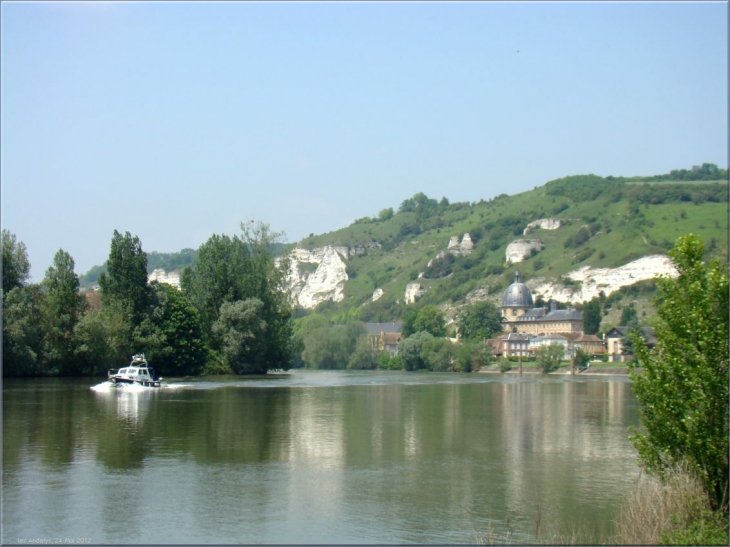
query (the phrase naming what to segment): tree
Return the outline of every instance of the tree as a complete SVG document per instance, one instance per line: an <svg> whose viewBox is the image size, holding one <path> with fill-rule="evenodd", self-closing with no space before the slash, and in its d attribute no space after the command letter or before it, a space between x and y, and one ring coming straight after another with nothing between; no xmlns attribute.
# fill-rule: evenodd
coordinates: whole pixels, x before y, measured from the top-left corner
<svg viewBox="0 0 730 547"><path fill-rule="evenodd" d="M76 325L87 308L86 300L83 295L79 294L79 280L74 270L74 259L61 248L54 257L54 262L47 270L42 284L45 291L45 296L43 300L43 325L44 337L43 358L48 372L64 375L78 375L82 373L75 357L75 340L73 334Z"/></svg>
<svg viewBox="0 0 730 547"><path fill-rule="evenodd" d="M143 319L149 303L149 293L147 267L147 256L138 237L132 237L128 231L123 237L118 231L114 230L109 257L107 261L108 274L102 272L98 279L102 294L102 301L106 306L112 302L117 302L127 314L130 322L133 326L139 325Z"/></svg>
<svg viewBox="0 0 730 547"><path fill-rule="evenodd" d="M562 344L551 344L549 345L540 347L535 352L535 357L539 367L541 368L544 373L548 373L558 370L561 361L566 350Z"/></svg>
<svg viewBox="0 0 730 547"><path fill-rule="evenodd" d="M600 302L596 297L583 306L583 329L585 334L597 334L599 331L602 318Z"/></svg>
<svg viewBox="0 0 730 547"><path fill-rule="evenodd" d="M144 321L136 333L138 340L148 334L150 346L148 350L141 339L139 345L149 352L148 358L160 374L175 376L193 375L201 372L205 363L206 354L199 314L182 292L167 284L154 282L151 286L153 304L150 317Z"/></svg>
<svg viewBox="0 0 730 547"><path fill-rule="evenodd" d="M30 265L25 244L16 240L16 235L3 228L2 233L2 290L4 295L16 287L21 287L26 285L30 275Z"/></svg>
<svg viewBox="0 0 730 547"><path fill-rule="evenodd" d="M421 351L421 357L427 368L432 371L457 371L457 354L458 348L450 341L444 338L434 338L424 342Z"/></svg>
<svg viewBox="0 0 730 547"><path fill-rule="evenodd" d="M27 287L15 287L8 292L3 294L2 325L3 337L2 356L3 376L34 376L43 374L41 355L42 348L41 315L40 304L42 297L38 284Z"/></svg>
<svg viewBox="0 0 730 547"><path fill-rule="evenodd" d="M488 365L492 358L492 354L491 347L478 341L466 340L460 346L457 353L457 366L456 370L460 372L474 372L478 371L483 367Z"/></svg>
<svg viewBox="0 0 730 547"><path fill-rule="evenodd" d="M333 327L319 328L313 330L304 337L304 350L302 354L302 358L307 368L326 369L344 369L355 350L359 339L364 338L366 334L366 329L360 321L352 321L344 325L337 325Z"/></svg>
<svg viewBox="0 0 730 547"><path fill-rule="evenodd" d="M256 299L262 303L258 312L265 327L263 334L264 345L259 346L261 360L269 363L270 368L289 368L293 358L292 325L292 308L289 294L286 289L286 277L288 270L288 260L284 258L277 262L272 252L280 243L282 234L272 233L266 223L241 223L242 235L233 237L213 235L199 250L197 263L194 268L187 268L184 272L181 285L186 295L199 311L206 341L212 349L220 349L221 343L213 331L213 326L219 318L223 304L252 299Z"/></svg>
<svg viewBox="0 0 730 547"><path fill-rule="evenodd" d="M496 334L501 332L503 328L500 309L492 302L484 301L468 304L462 312L461 319L459 323L459 332L463 338L481 340L491 338Z"/></svg>
<svg viewBox="0 0 730 547"><path fill-rule="evenodd" d="M444 337L446 334L446 324L443 314L437 306L433 305L424 305L419 311L414 321L413 326L416 332L423 331L429 332L433 337Z"/></svg>
<svg viewBox="0 0 730 547"><path fill-rule="evenodd" d="M213 326L213 332L222 340L221 353L228 367L236 374L266 374L271 364L265 359L265 352L262 347L266 344L265 336L266 324L262 317L263 301L254 298L245 300L225 303L221 306L220 317Z"/></svg>
<svg viewBox="0 0 730 547"><path fill-rule="evenodd" d="M426 364L422 356L422 350L425 343L434 338L432 334L426 331L420 331L406 338L400 342L398 352L403 362L405 370L411 371L426 368Z"/></svg>
<svg viewBox="0 0 730 547"><path fill-rule="evenodd" d="M361 336L357 341L353 352L347 362L347 369L369 370L376 369L378 365L378 360L380 356L380 352L375 348L373 346L367 336Z"/></svg>
<svg viewBox="0 0 730 547"><path fill-rule="evenodd" d="M639 336L634 337L636 359L629 370L634 390L641 406L641 428L632 438L638 450L641 464L648 470L659 475L679 465L688 465L700 478L714 509L727 511L728 495L728 380L728 308L728 279L727 266L714 261L708 265L703 262L704 245L696 235L680 237L669 254L679 274L676 279L665 277L656 280L659 296L656 302L659 321L654 330L658 342L653 349L648 349Z"/></svg>

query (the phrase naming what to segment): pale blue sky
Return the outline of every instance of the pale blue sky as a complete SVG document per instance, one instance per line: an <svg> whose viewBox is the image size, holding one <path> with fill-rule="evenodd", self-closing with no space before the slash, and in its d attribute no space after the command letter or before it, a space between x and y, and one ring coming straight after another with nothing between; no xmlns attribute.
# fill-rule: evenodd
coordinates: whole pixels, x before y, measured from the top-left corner
<svg viewBox="0 0 730 547"><path fill-rule="evenodd" d="M363 216L374 216L418 192L452 201L472 201L525 191L558 177L575 174L650 175L709 162L728 167L728 4L721 3L303 3L18 3L2 2L2 224L27 245L34 280L40 281L59 247L73 255L79 274L107 259L113 229L139 236L146 251L168 252L197 247L214 233L238 234L240 221L261 220L286 233L289 241L338 229Z"/></svg>

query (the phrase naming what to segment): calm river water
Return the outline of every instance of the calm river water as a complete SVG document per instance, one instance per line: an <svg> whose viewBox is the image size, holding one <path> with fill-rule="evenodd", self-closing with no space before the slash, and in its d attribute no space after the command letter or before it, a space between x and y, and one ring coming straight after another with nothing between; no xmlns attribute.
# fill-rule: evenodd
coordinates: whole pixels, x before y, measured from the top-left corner
<svg viewBox="0 0 730 547"><path fill-rule="evenodd" d="M628 427L638 424L638 407L627 378L513 375L326 371L294 371L287 374L246 379L175 381L170 387L143 393L96 392L89 388L100 380L5 380L3 388L3 471L2 542L9 544L39 542L72 544L239 543L264 544L328 544L367 543L474 544L491 528L493 540L511 533L512 541L527 541L539 519L543 530L564 533L585 528L609 530L617 502L632 489L639 473Z"/></svg>

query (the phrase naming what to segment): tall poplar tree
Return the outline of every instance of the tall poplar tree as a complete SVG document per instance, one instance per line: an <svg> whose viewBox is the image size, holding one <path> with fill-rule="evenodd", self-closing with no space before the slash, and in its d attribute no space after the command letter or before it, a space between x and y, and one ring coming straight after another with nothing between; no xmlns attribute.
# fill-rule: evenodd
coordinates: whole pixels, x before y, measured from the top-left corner
<svg viewBox="0 0 730 547"><path fill-rule="evenodd" d="M80 369L76 368L74 354L75 348L74 329L87 305L85 298L79 292L79 279L74 270L74 259L61 248L54 257L54 262L47 270L42 284L45 290L45 296L43 302L43 329L44 335L43 356L48 372L65 375L82 373Z"/></svg>
<svg viewBox="0 0 730 547"><path fill-rule="evenodd" d="M142 244L137 236L132 237L128 231L123 237L116 229L111 242L110 254L107 263L108 274L103 272L99 277L99 283L102 294L102 303L106 305L114 303L122 307L134 327L140 324L149 305L149 291L147 275L147 255L142 249Z"/></svg>

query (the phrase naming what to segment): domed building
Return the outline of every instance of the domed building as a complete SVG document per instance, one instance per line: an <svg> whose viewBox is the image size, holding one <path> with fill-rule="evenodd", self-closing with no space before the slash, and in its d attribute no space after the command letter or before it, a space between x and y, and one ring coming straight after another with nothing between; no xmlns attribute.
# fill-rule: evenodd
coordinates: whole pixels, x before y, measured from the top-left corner
<svg viewBox="0 0 730 547"><path fill-rule="evenodd" d="M501 308L503 320L510 322L523 315L534 307L534 302L531 292L525 284L520 281L520 275L518 270L515 274L514 281L506 290L503 296L502 301Z"/></svg>
<svg viewBox="0 0 730 547"><path fill-rule="evenodd" d="M516 271L513 283L506 289L503 295L501 308L504 330L533 335L546 335L555 334L578 335L582 333L583 327L583 314L571 306L566 310L557 310L557 303L553 300L549 306L535 308L532 294L528 287L520 281L520 274Z"/></svg>

